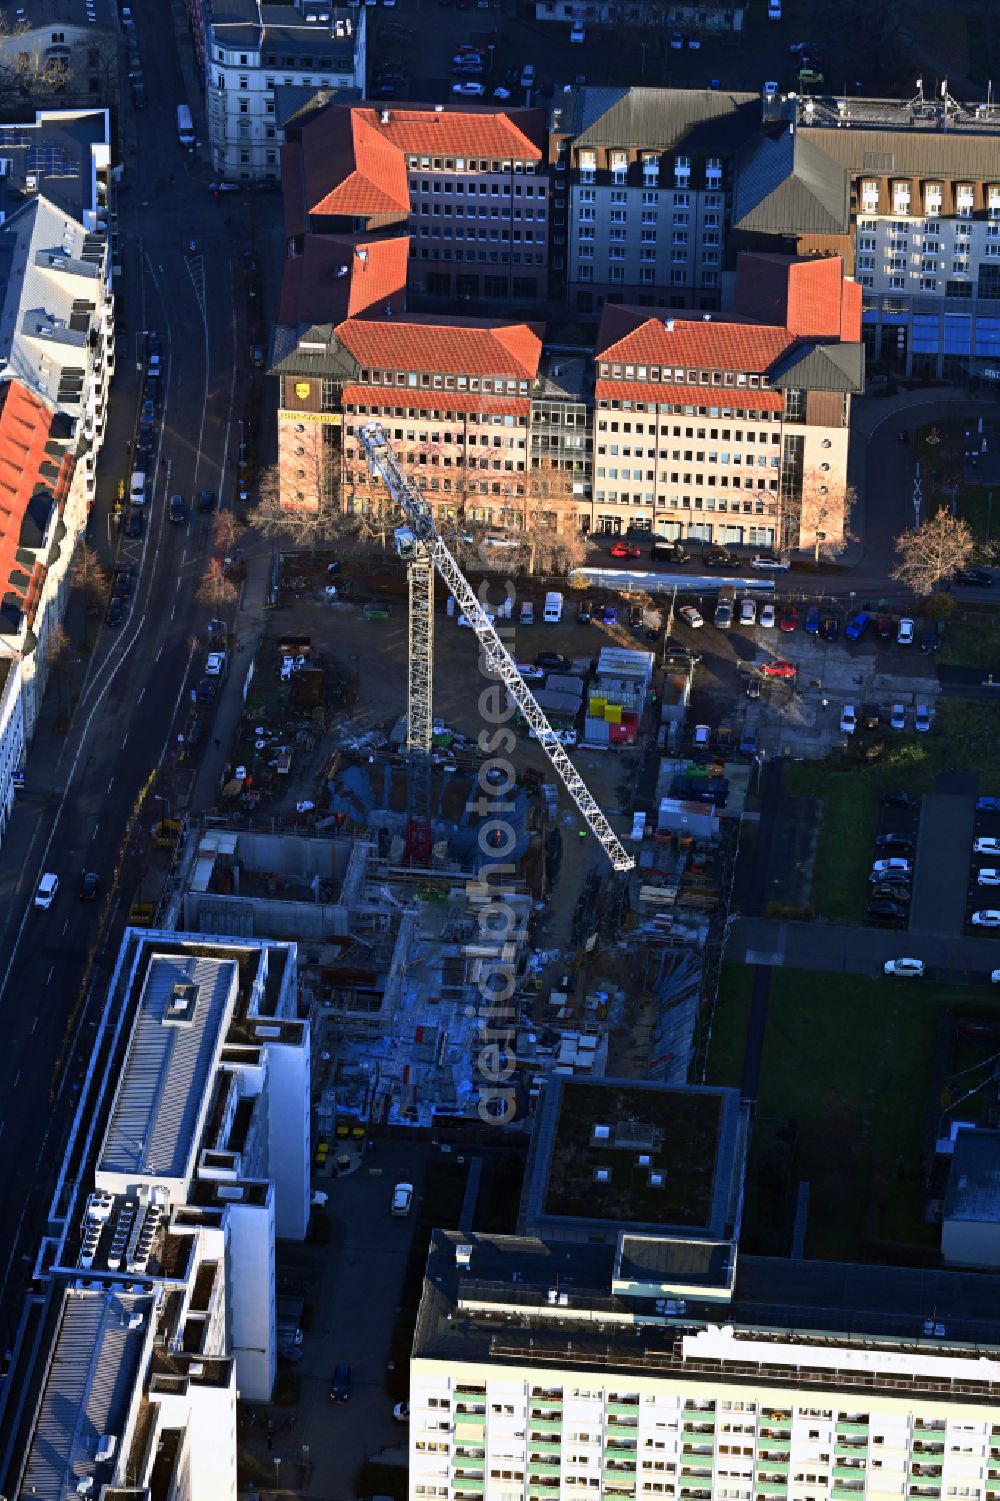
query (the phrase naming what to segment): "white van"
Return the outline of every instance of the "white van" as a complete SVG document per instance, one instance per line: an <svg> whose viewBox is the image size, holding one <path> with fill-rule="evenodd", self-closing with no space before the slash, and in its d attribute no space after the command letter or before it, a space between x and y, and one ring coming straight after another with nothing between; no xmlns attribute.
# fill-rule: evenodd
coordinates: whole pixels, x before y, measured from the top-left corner
<svg viewBox="0 0 1000 1501"><path fill-rule="evenodd" d="M551 592L546 594L543 615L544 623L558 623L561 619L563 604L563 595L558 592Z"/></svg>
<svg viewBox="0 0 1000 1501"><path fill-rule="evenodd" d="M137 470L132 472L130 480L129 495L132 505L141 505L145 503L146 497L146 473L142 470Z"/></svg>
<svg viewBox="0 0 1000 1501"><path fill-rule="evenodd" d="M523 89L528 90L534 86L535 78L535 68L534 64L529 62L524 65L521 71L520 78L520 85Z"/></svg>

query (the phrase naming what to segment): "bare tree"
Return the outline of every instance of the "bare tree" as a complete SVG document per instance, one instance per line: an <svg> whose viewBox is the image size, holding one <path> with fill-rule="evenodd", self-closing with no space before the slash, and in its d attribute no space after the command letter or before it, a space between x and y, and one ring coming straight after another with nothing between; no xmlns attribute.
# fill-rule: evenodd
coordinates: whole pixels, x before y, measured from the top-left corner
<svg viewBox="0 0 1000 1501"><path fill-rule="evenodd" d="M108 572L101 562L95 549L88 543L82 542L76 552L72 567L72 584L91 601L96 602L103 600L107 593L109 581Z"/></svg>
<svg viewBox="0 0 1000 1501"><path fill-rule="evenodd" d="M225 556L231 554L241 530L240 525L234 513L231 509L216 511L213 526L213 539L215 551Z"/></svg>
<svg viewBox="0 0 1000 1501"><path fill-rule="evenodd" d="M851 538L850 525L857 502L857 492L853 486L837 481L829 472L811 468L803 474L800 493L783 497L779 542L782 549L812 549L816 565L823 559L834 559L844 552Z"/></svg>
<svg viewBox="0 0 1000 1501"><path fill-rule="evenodd" d="M198 600L214 609L220 609L234 604L238 596L237 588L227 576L221 560L212 558L203 575L197 591Z"/></svg>
<svg viewBox="0 0 1000 1501"><path fill-rule="evenodd" d="M67 633L61 622L55 622L46 635L44 651L44 658L47 670L52 673L58 686L59 710L60 719L65 715L64 690L64 667L70 647L70 641Z"/></svg>
<svg viewBox="0 0 1000 1501"><path fill-rule="evenodd" d="M339 486L333 486L333 494L325 482L321 483L315 456L312 464L307 463L295 477L298 482L293 494L285 480L284 465L275 464L262 471L258 483L259 502L250 513L248 521L264 538L284 538L292 546L314 548L352 533L351 518L340 509Z"/></svg>
<svg viewBox="0 0 1000 1501"><path fill-rule="evenodd" d="M900 560L890 575L918 595L929 596L939 584L948 582L961 570L969 566L976 556L977 544L971 529L963 519L952 516L948 510L940 509L919 528L903 532L896 540L896 548Z"/></svg>

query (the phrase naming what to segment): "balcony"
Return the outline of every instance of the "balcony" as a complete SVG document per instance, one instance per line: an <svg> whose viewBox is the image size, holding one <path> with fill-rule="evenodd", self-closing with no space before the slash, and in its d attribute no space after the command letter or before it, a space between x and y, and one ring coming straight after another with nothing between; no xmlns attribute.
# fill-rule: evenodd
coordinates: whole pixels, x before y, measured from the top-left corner
<svg viewBox="0 0 1000 1501"><path fill-rule="evenodd" d="M946 1430L946 1425L944 1421L931 1422L927 1423L915 1421L912 1430L912 1434L915 1439L938 1438L943 1442ZM838 1433L841 1428L838 1424Z"/></svg>
<svg viewBox="0 0 1000 1501"><path fill-rule="evenodd" d="M866 1418L864 1421L838 1421L836 1425L836 1434L837 1438L848 1436L868 1437L869 1431L869 1423Z"/></svg>
<svg viewBox="0 0 1000 1501"><path fill-rule="evenodd" d="M849 1465L836 1463L833 1468L833 1474L836 1481L844 1480L849 1481L857 1479L864 1481L867 1469L862 1465Z"/></svg>
<svg viewBox="0 0 1000 1501"><path fill-rule="evenodd" d="M558 1477L561 1473L561 1463L555 1462L529 1460L530 1479L540 1476L549 1476Z"/></svg>
<svg viewBox="0 0 1000 1501"><path fill-rule="evenodd" d="M835 1457L854 1457L867 1455L867 1436L865 1442L850 1442L838 1439L835 1444Z"/></svg>
<svg viewBox="0 0 1000 1501"><path fill-rule="evenodd" d="M639 1409L638 1401L630 1402L609 1400L606 1405L606 1411L609 1415L622 1416L637 1416Z"/></svg>
<svg viewBox="0 0 1000 1501"><path fill-rule="evenodd" d="M561 1441L548 1441L530 1440L529 1445L529 1451L533 1459L537 1456L543 1458L547 1455L561 1456L562 1446Z"/></svg>
<svg viewBox="0 0 1000 1501"><path fill-rule="evenodd" d="M563 1427L563 1418L537 1418L532 1415L530 1422L531 1433L552 1433L561 1434Z"/></svg>
<svg viewBox="0 0 1000 1501"><path fill-rule="evenodd" d="M755 1495L769 1497L785 1497L788 1487L788 1478L782 1481L756 1481L753 1488Z"/></svg>

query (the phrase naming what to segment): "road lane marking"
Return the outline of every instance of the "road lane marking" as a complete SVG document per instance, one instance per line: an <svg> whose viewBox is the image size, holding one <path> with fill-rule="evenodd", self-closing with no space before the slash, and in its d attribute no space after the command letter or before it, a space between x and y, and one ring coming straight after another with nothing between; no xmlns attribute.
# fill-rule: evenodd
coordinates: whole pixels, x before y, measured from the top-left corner
<svg viewBox="0 0 1000 1501"><path fill-rule="evenodd" d="M142 702L144 695L146 690L144 686L140 692L136 700L137 704Z"/></svg>
<svg viewBox="0 0 1000 1501"><path fill-rule="evenodd" d="M109 781L107 789L107 794L110 795L111 790L114 780L113 776Z"/></svg>
<svg viewBox="0 0 1000 1501"><path fill-rule="evenodd" d="M17 1073L13 1082L13 1089L16 1089L20 1079L21 1073L21 1069L19 1066Z"/></svg>
<svg viewBox="0 0 1000 1501"><path fill-rule="evenodd" d="M162 654L163 648L162 643L156 655L155 660L157 662L159 661Z"/></svg>
<svg viewBox="0 0 1000 1501"><path fill-rule="evenodd" d="M50 969L47 979L47 984L51 982L54 971L54 963Z"/></svg>
<svg viewBox="0 0 1000 1501"><path fill-rule="evenodd" d="M32 1030L32 1036L34 1033L37 1028L39 1018L38 1019L37 1013L33 1021Z"/></svg>

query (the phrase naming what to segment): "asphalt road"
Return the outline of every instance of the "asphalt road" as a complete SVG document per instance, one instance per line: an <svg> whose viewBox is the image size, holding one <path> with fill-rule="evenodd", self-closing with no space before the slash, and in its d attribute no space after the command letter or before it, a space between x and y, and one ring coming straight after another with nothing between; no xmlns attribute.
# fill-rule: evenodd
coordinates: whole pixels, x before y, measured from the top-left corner
<svg viewBox="0 0 1000 1501"><path fill-rule="evenodd" d="M81 904L76 895L81 872L93 869L108 883L137 794L153 768L170 766L196 652L210 612L194 598L212 545L200 518L180 527L166 521L166 496L178 490L189 499L200 487L222 491L223 463L231 446L244 344L239 273L244 241L207 191L208 163L191 160L176 143L175 107L185 96L169 6L135 8L150 107L127 121L137 166L119 199L119 228L125 250L125 318L118 317L116 370L91 532L103 555L134 563L139 574L131 608L119 629L101 628L85 686L53 778L41 781L28 756L27 785L13 817L34 826L26 856L12 864L11 851L26 842L9 837L0 860L0 897L6 917L0 934L0 1015L7 1044L0 1054L0 1198L6 1207L0 1228L0 1314L6 1339L15 1327L77 1093L82 1057L89 1054L103 986L115 958L133 892L126 887L115 904L77 1033L80 1052L61 1077L56 1105L49 1107L50 1086L68 1018L79 995L83 965L96 936L99 905ZM120 540L107 510L126 465L138 390L135 362L136 332L157 328L166 371L158 470L149 502L145 537L137 544ZM62 886L51 910L36 911L31 900L41 870L56 871ZM186 253L192 237L198 252Z"/></svg>

